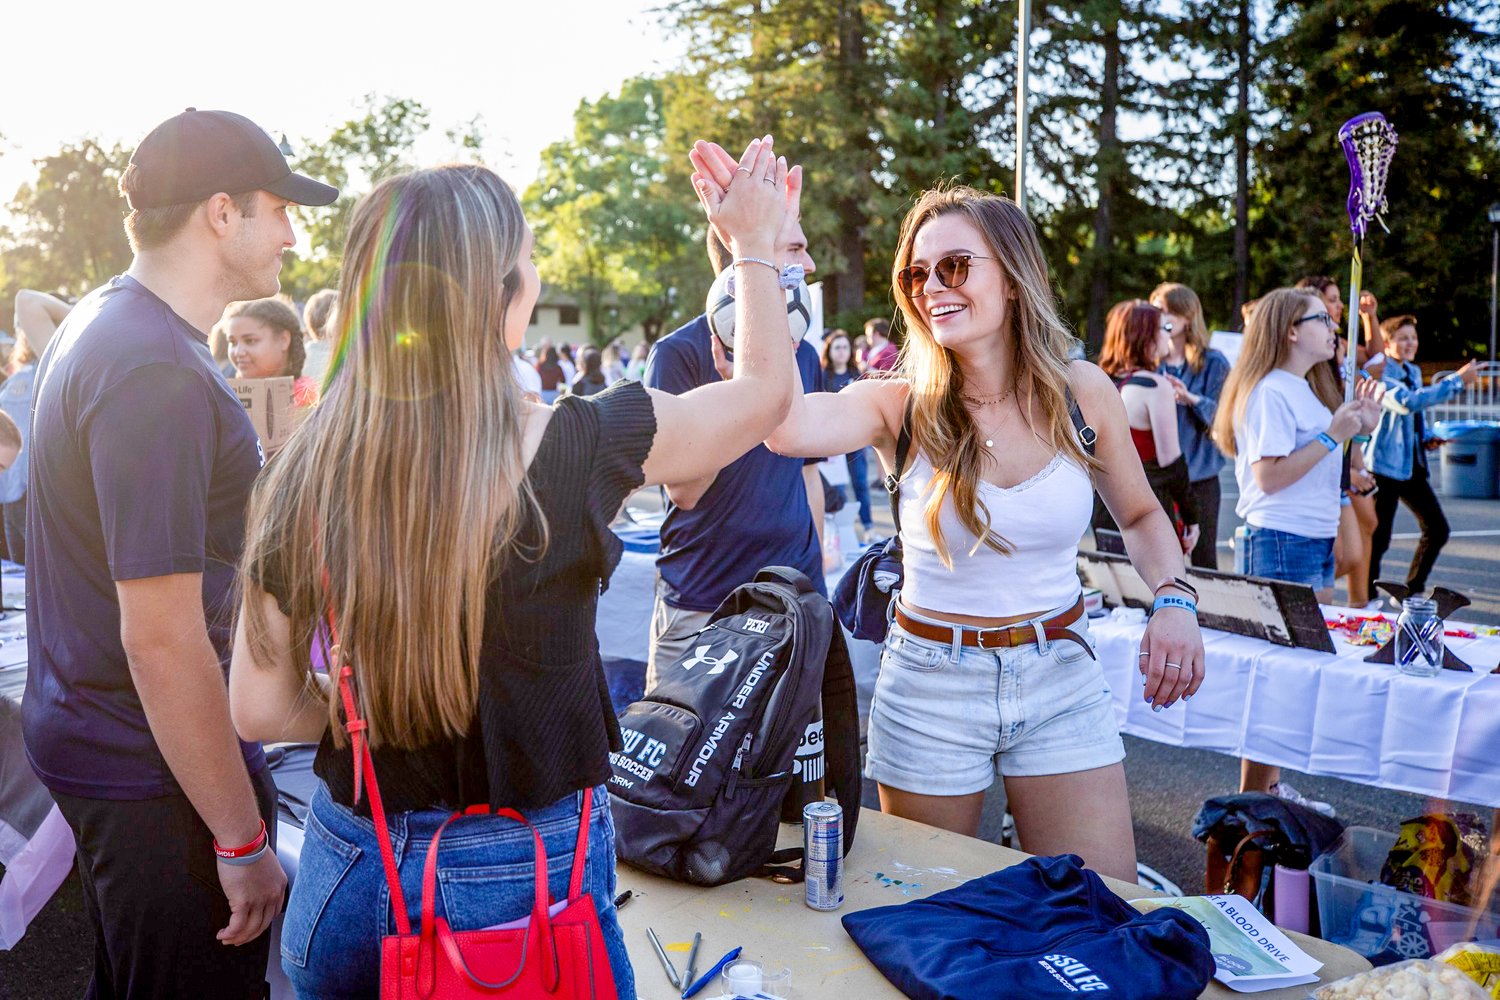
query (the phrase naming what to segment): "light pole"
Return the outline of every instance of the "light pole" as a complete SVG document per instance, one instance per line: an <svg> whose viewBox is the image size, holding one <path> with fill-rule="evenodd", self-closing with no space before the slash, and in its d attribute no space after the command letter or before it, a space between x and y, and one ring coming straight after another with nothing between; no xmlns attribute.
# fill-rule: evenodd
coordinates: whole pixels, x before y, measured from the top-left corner
<svg viewBox="0 0 1500 1000"><path fill-rule="evenodd" d="M1500 294L1500 202L1490 204L1488 211L1488 218L1492 226L1492 277L1491 314L1489 346L1489 359L1492 364L1496 361L1497 331L1497 294Z"/></svg>
<svg viewBox="0 0 1500 1000"><path fill-rule="evenodd" d="M1022 211L1026 212L1026 168L1029 134L1029 56L1031 25L1031 0L1020 0L1018 15L1018 70L1016 90L1016 116L1015 201Z"/></svg>

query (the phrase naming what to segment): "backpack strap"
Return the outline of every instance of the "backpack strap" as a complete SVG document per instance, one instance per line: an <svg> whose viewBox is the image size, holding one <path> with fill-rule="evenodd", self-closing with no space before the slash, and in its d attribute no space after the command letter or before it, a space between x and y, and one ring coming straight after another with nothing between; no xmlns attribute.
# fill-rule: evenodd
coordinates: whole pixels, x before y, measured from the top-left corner
<svg viewBox="0 0 1500 1000"><path fill-rule="evenodd" d="M853 845L863 795L856 684L843 631L835 622L823 673L822 702L824 725L825 785L843 808L843 853L847 856ZM755 874L784 882L799 883L805 880L803 848L792 847L774 851Z"/></svg>
<svg viewBox="0 0 1500 1000"><path fill-rule="evenodd" d="M1078 402L1069 385L1066 390L1066 397L1069 407L1069 416L1078 439L1086 454L1094 456L1097 439L1097 434L1093 427L1087 424Z"/></svg>
<svg viewBox="0 0 1500 1000"><path fill-rule="evenodd" d="M908 394L896 445L894 471L885 477L884 484L890 496L890 505L896 537L900 537L900 516L899 505L900 479L904 471L911 444L911 425L913 406L910 394Z"/></svg>
<svg viewBox="0 0 1500 1000"><path fill-rule="evenodd" d="M797 596L817 593L808 577L796 569L786 566L775 565L761 568L753 578L753 582L759 583L764 582L785 584L793 588Z"/></svg>

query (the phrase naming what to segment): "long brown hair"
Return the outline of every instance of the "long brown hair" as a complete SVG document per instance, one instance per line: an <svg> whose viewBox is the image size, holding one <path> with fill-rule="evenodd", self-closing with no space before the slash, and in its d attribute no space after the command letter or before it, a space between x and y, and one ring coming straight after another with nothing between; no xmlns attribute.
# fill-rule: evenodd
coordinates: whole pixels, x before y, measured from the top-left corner
<svg viewBox="0 0 1500 1000"><path fill-rule="evenodd" d="M1158 285L1150 295L1151 303L1164 310L1187 320L1184 342L1185 353L1189 366L1193 372L1202 372L1208 348L1208 334L1199 297L1190 287L1179 283L1167 282Z"/></svg>
<svg viewBox="0 0 1500 1000"><path fill-rule="evenodd" d="M353 211L340 281L333 365L321 404L264 471L252 493L240 584L275 583L290 620L294 662L311 676L308 652L327 609L333 608L344 652L354 666L372 743L410 749L468 732L475 711L488 588L498 565L517 552L523 516L546 528L526 480L522 448L525 404L501 330L520 280L517 270L527 227L515 195L494 172L476 165L453 165L396 176L382 181ZM257 661L270 663L273 649L261 601L246 603L246 631ZM337 724L337 698L328 711Z"/></svg>
<svg viewBox="0 0 1500 1000"><path fill-rule="evenodd" d="M942 534L940 516L943 502L950 497L960 523L982 544L1007 555L1011 545L990 522L989 512L977 493L987 455L971 414L961 399L965 376L953 352L939 345L912 302L899 289L897 274L911 262L915 239L922 226L941 215L958 214L970 221L982 234L1011 295L1009 318L1017 399L1030 426L1051 445L1086 469L1097 470L1099 462L1084 452L1073 431L1067 403L1069 350L1075 339L1059 317L1048 270L1033 224L1012 200L966 187L953 187L922 192L903 220L892 270L892 285L907 331L898 368L910 380L913 446L928 458L934 470L931 493L923 513L939 559L951 569L952 559Z"/></svg>
<svg viewBox="0 0 1500 1000"><path fill-rule="evenodd" d="M1113 378L1134 371L1155 371L1157 364L1157 349L1161 331L1162 310L1144 300L1134 299L1118 303L1107 314L1104 341L1097 365Z"/></svg>
<svg viewBox="0 0 1500 1000"><path fill-rule="evenodd" d="M1271 372L1284 363L1291 349L1290 334L1311 298L1320 307L1324 304L1314 290L1280 288L1258 299L1247 323L1239 355L1226 380L1212 429L1212 438L1222 452L1232 458L1236 455L1235 426L1243 423L1245 409L1252 391ZM1341 401L1335 377L1329 364L1320 362L1312 365L1305 377L1318 399L1331 410L1336 409Z"/></svg>

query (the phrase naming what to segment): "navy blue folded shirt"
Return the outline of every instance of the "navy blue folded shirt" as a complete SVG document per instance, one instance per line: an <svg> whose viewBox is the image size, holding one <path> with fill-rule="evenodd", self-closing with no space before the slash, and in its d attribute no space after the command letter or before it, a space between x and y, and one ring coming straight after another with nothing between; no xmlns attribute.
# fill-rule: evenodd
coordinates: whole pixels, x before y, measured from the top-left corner
<svg viewBox="0 0 1500 1000"><path fill-rule="evenodd" d="M1142 914L1112 892L1074 855L1034 858L921 900L845 914L841 923L868 958L904 995L921 1000L993 1000L998 997L1039 998L1096 994L1118 1000L1191 1000L1201 995L1215 970L1207 932L1193 917L1169 907Z"/></svg>

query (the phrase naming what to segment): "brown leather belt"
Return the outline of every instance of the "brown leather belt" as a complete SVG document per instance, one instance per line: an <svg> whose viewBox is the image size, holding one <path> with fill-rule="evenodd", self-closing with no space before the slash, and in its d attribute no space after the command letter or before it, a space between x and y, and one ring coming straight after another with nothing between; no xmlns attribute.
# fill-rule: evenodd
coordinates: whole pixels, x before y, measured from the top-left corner
<svg viewBox="0 0 1500 1000"><path fill-rule="evenodd" d="M959 625L945 626L917 620L907 614L897 600L894 612L895 621L909 634L934 642L952 644L955 630L961 633L960 645L985 649L1009 648L1031 644L1037 642L1037 630L1032 624L1024 623L985 628ZM1095 654L1084 639L1067 627L1076 622L1084 615L1084 601L1081 595L1073 606L1053 617L1042 621L1043 630L1049 641L1070 641L1078 643L1094 658Z"/></svg>

